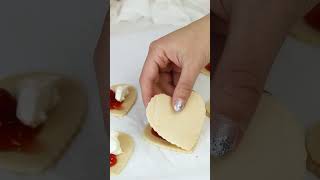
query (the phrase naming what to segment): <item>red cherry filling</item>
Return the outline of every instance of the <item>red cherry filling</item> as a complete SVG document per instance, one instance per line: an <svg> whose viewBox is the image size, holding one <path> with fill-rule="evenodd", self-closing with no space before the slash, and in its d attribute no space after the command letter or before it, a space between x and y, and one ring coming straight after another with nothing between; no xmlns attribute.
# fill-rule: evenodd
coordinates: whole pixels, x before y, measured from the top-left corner
<svg viewBox="0 0 320 180"><path fill-rule="evenodd" d="M16 112L16 109L17 103L15 99L8 91L4 89L0 89L0 115L6 115L15 116Z"/></svg>
<svg viewBox="0 0 320 180"><path fill-rule="evenodd" d="M317 30L320 31L320 3L318 4L316 4L318 5L314 7L311 11L306 14L304 18L307 23L312 27Z"/></svg>
<svg viewBox="0 0 320 180"><path fill-rule="evenodd" d="M115 98L115 93L114 91L110 89L109 92L109 96L110 100L109 101L110 109L121 109L122 102L117 101Z"/></svg>
<svg viewBox="0 0 320 180"><path fill-rule="evenodd" d="M33 144L34 138L38 132L40 128L32 128L21 123L21 122L16 116L17 101L8 91L4 89L0 89L0 151L17 151L26 150Z"/></svg>
<svg viewBox="0 0 320 180"><path fill-rule="evenodd" d="M206 65L205 68L209 71L211 71L211 64L210 63Z"/></svg>
<svg viewBox="0 0 320 180"><path fill-rule="evenodd" d="M113 154L110 154L110 158L109 156L110 160L110 167L114 166L117 162L117 156Z"/></svg>

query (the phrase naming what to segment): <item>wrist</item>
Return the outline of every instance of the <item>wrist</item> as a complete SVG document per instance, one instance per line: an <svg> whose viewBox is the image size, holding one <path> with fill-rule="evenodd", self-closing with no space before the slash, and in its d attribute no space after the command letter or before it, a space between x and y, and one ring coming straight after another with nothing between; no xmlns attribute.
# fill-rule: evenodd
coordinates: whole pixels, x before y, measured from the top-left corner
<svg viewBox="0 0 320 180"><path fill-rule="evenodd" d="M209 63L210 61L210 13L202 18L196 21L191 24L191 28L194 34L196 34L194 38L198 48L200 48L201 51L203 55L203 58L205 65Z"/></svg>

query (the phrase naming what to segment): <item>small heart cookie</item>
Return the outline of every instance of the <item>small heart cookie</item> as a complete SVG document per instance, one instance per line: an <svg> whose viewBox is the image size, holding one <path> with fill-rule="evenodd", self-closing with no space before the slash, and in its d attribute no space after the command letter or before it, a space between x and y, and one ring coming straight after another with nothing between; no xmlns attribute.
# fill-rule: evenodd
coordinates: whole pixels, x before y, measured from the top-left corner
<svg viewBox="0 0 320 180"><path fill-rule="evenodd" d="M159 135L167 141L177 146L186 151L191 151L194 147L198 141L206 114L205 104L201 96L194 92L192 92L190 97L184 108L182 112L175 112L172 107L171 102L171 97L164 94L160 94L153 97L149 103L147 107L146 112L147 118L150 125Z"/></svg>
<svg viewBox="0 0 320 180"><path fill-rule="evenodd" d="M126 115L130 110L134 104L136 100L137 96L137 92L135 88L133 86L126 84L119 84L111 86L111 89L115 92L117 87L120 86L128 86L129 95L128 93L128 95L122 103L120 109L110 109L110 113L114 116L118 117L122 117Z"/></svg>
<svg viewBox="0 0 320 180"><path fill-rule="evenodd" d="M134 142L132 138L127 134L123 133L120 133L118 138L119 138L121 149L124 152L117 156L117 163L113 166L110 168L110 172L111 176L119 175L124 168L127 164L133 152L134 148Z"/></svg>

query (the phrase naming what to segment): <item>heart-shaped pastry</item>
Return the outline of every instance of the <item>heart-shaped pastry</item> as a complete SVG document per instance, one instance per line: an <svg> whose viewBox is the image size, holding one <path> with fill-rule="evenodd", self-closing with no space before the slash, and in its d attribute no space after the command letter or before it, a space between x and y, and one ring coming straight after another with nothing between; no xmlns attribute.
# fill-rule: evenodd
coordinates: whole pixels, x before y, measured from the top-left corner
<svg viewBox="0 0 320 180"><path fill-rule="evenodd" d="M124 168L127 164L133 152L134 148L134 142L130 135L124 133L120 133L118 138L119 138L121 148L123 152L123 153L117 156L117 162L115 165L110 168L110 172L111 176L119 175Z"/></svg>
<svg viewBox="0 0 320 180"><path fill-rule="evenodd" d="M158 133L156 133L151 127L149 123L145 128L144 131L144 138L149 142L161 148L167 149L170 150L181 153L192 153L193 149L189 150L185 150L173 144L172 144L159 136Z"/></svg>
<svg viewBox="0 0 320 180"><path fill-rule="evenodd" d="M122 117L126 115L130 110L134 104L136 100L137 96L137 92L135 88L133 86L126 84L119 84L111 86L111 88L114 92L118 86L128 86L128 90L129 92L127 96L123 102L122 101L121 108L119 109L110 109L110 113L114 116L118 117Z"/></svg>
<svg viewBox="0 0 320 180"><path fill-rule="evenodd" d="M42 78L54 76L58 76L60 78L58 87L61 100L57 106L49 112L47 121L43 124L41 129L34 141L40 146L36 147L34 152L27 153L21 152L0 152L0 167L9 170L16 172L33 174L42 172L52 165L55 162L62 157L63 153L71 142L73 138L80 129L85 119L87 108L87 95L82 86L79 82L64 77L58 74L44 73L27 73L25 74L21 74L8 77L0 80L0 88L5 88L11 92L15 92L15 90L20 81L26 78Z"/></svg>
<svg viewBox="0 0 320 180"><path fill-rule="evenodd" d="M175 145L180 148L187 151L191 151L194 147L199 139L203 124L206 114L205 104L201 96L194 92L192 92L190 97L184 108L182 112L175 112L172 107L171 102L171 97L164 94L160 94L153 97L149 103L147 107L146 112L147 118L150 125L161 137L170 143Z"/></svg>

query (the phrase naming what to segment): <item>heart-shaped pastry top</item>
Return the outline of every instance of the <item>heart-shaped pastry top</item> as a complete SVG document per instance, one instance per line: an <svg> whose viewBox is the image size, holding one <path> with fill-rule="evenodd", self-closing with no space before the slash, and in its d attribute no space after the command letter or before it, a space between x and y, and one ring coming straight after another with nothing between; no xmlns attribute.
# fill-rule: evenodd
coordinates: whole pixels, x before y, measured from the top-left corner
<svg viewBox="0 0 320 180"><path fill-rule="evenodd" d="M182 112L175 112L171 104L171 97L164 94L160 94L153 97L149 103L147 107L146 112L147 118L151 127L163 138L169 142L185 150L192 150L195 145L199 139L203 124L206 114L205 104L201 96L194 92L192 92L190 97L184 108Z"/></svg>

